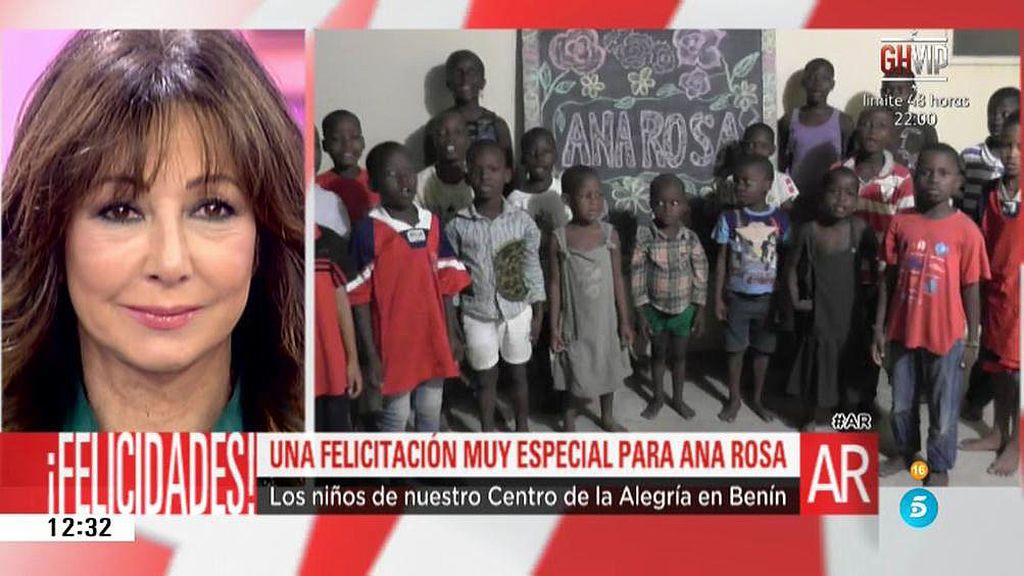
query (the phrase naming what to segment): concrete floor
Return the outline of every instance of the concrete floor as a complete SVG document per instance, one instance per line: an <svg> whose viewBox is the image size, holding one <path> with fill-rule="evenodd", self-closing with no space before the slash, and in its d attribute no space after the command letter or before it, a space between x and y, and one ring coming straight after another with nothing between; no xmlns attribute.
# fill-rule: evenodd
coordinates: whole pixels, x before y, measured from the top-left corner
<svg viewBox="0 0 1024 576"><path fill-rule="evenodd" d="M725 423L716 418L727 396L724 377L725 358L720 353L705 352L690 355L684 399L698 412L692 420L685 420L666 406L653 421L642 418L641 414L651 396L651 386L646 366L641 362L636 372L615 395L614 413L617 419L630 432L783 432L796 430L796 416L799 412L799 402L773 389L770 374L766 404L777 416L774 422L765 424L745 404L734 423ZM1020 484L1019 476L997 477L985 473L995 454L960 451L955 469L951 472L951 486L1016 486ZM454 431L479 431L474 393L466 384L449 382L445 392L447 429ZM532 432L560 431L562 424L557 405L557 398L535 383L531 383L531 407L530 426ZM891 389L883 377L878 389L877 403L880 409L874 425L880 434L880 448L883 453L892 453L893 442L888 420L888 408L891 402ZM514 417L506 386L499 391L499 410L504 417L498 421L499 430L514 431ZM598 424L599 408L595 402L577 418L577 430L581 432L600 431ZM907 472L881 479L881 486L920 486ZM975 438L989 430L983 426L971 426L961 420L959 427L959 439ZM927 437L927 409L922 405L922 443ZM992 405L986 409L983 422L992 423ZM665 391L671 393L670 378L666 375ZM827 427L819 425L818 431L828 431Z"/></svg>

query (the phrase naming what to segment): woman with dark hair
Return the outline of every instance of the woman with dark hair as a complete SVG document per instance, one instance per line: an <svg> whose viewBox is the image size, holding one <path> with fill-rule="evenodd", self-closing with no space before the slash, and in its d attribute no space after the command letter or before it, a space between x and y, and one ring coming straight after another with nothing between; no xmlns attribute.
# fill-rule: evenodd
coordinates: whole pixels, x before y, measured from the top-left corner
<svg viewBox="0 0 1024 576"><path fill-rule="evenodd" d="M76 34L42 75L23 113L3 179L3 375L3 429L50 431L291 431L303 428L303 205L302 138L278 91L240 35L218 31L89 31Z"/></svg>

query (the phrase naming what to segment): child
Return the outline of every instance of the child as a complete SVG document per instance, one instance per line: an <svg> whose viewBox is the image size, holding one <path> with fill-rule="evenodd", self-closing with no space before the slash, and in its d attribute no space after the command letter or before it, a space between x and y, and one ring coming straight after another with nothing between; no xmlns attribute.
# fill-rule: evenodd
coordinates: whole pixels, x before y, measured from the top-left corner
<svg viewBox="0 0 1024 576"><path fill-rule="evenodd" d="M672 407L685 419L691 419L696 413L683 399L688 338L692 334L699 337L703 330L703 307L706 303L708 263L697 234L684 226L690 210L682 181L674 175L662 174L653 179L650 186L650 204L654 217L653 224L639 228L632 258L631 277L638 326L645 337L650 337L652 346L651 373L654 393L651 401L641 416L652 420L664 405L663 381L667 358L671 349L673 394Z"/></svg>
<svg viewBox="0 0 1024 576"><path fill-rule="evenodd" d="M964 450L997 450L998 456L988 469L988 473L1002 476L1013 474L1019 466L1019 425L1018 412L1020 388L1020 303L1020 267L1024 261L1024 219L1021 215L1020 170L1020 130L1019 113L1014 113L1003 122L999 152L1004 170L1001 180L993 181L984 191L986 207L981 224L991 265L992 279L984 287L984 330L982 336L982 369L992 375L996 394L994 430L986 437L963 443Z"/></svg>
<svg viewBox="0 0 1024 576"><path fill-rule="evenodd" d="M928 462L930 471L925 484L946 486L957 456L957 433L961 383L964 373L969 371L978 355L980 307L979 282L989 277L989 266L983 237L975 224L951 205L950 200L964 182L959 154L949 146L941 143L923 148L915 171L916 213L896 215L885 234L883 252L886 267L886 281L881 283L872 346L872 357L880 366L884 360L890 365L893 394L892 427L898 454L881 465L879 475L886 476L908 468L920 447L920 426L917 399L919 389L926 392L929 410ZM887 341L891 348L885 352Z"/></svg>
<svg viewBox="0 0 1024 576"><path fill-rule="evenodd" d="M987 109L987 120L989 136L984 142L964 150L961 154L966 166L966 182L962 196L956 199L957 206L980 225L985 207L985 199L982 195L983 188L1002 176L1003 170L1000 154L995 145L999 138L1006 118L1012 113L1019 112L1020 100L1020 90L1015 87L1004 87L995 91L989 99ZM970 381L961 416L966 420L972 422L980 421L984 408L993 398L994 392L991 380L984 370L976 369L970 376Z"/></svg>
<svg viewBox="0 0 1024 576"><path fill-rule="evenodd" d="M521 141L521 161L525 175L525 180L518 189L512 191L507 198L513 206L526 210L534 219L544 236L548 235L556 228L563 227L571 217L571 211L563 200L560 183L552 176L556 152L556 146L553 134L544 127L536 127L523 134Z"/></svg>
<svg viewBox="0 0 1024 576"><path fill-rule="evenodd" d="M746 155L758 156L770 159L776 150L775 141L775 134L772 128L765 123L757 122L747 127L740 142L740 148L744 154L736 157L734 161L739 159ZM794 204L799 195L799 190L791 177L787 174L775 170L772 187L769 191L766 200L769 206L780 208L788 213L792 211ZM732 207L736 207L735 194L735 178L731 173L726 180L726 200L724 204Z"/></svg>
<svg viewBox="0 0 1024 576"><path fill-rule="evenodd" d="M888 149L899 163L913 171L921 149L926 145L938 142L937 132L934 126L924 122L924 117L910 112L911 103L915 101L917 96L915 77L913 71L908 68L901 68L888 73L882 83L880 92L885 105L899 121L899 125L895 127L895 136L889 144Z"/></svg>
<svg viewBox="0 0 1024 576"><path fill-rule="evenodd" d="M1020 110L1020 90L1015 87L1003 87L993 93L987 103L987 126L989 135L983 143L964 149L961 154L966 167L966 181L959 207L979 224L985 207L981 194L984 185L1002 176L1003 166L992 144L1001 134L1004 120L1011 114Z"/></svg>
<svg viewBox="0 0 1024 576"><path fill-rule="evenodd" d="M431 136L430 140L435 148L434 163L418 173L416 187L416 202L439 217L443 226L452 220L457 212L469 206L473 199L472 188L466 180L466 153L469 142L466 132L466 123L458 112L449 110L434 118L429 124L427 130Z"/></svg>
<svg viewBox="0 0 1024 576"><path fill-rule="evenodd" d="M338 266L329 258L317 256L316 260L315 277L315 308L316 326L315 339L316 353L315 376L316 387L315 410L315 430L323 432L343 432L352 430L348 399L359 397L362 389L362 376L359 368L352 315L345 287L345 278ZM321 230L317 225L315 238L319 244L321 238Z"/></svg>
<svg viewBox="0 0 1024 576"><path fill-rule="evenodd" d="M548 241L553 230L563 227L571 217L571 211L563 200L560 183L553 175L556 152L556 145L553 134L543 127L535 127L522 135L520 160L523 168L523 179L518 189L509 193L507 199L511 205L526 210L533 218L541 233L539 256L542 266L548 262ZM541 334L534 343L534 349L529 368L529 385L540 391L546 405L561 405L561 398L553 391L550 359L548 352L550 345L550 335L545 328L548 324L542 322Z"/></svg>
<svg viewBox="0 0 1024 576"><path fill-rule="evenodd" d="M379 428L387 433L405 431L412 403L416 413L415 430L439 431L443 378L459 375L458 359L461 355L451 298L470 284L465 268L454 256L436 217L413 203L415 172L405 148L396 142L385 142L374 147L366 159L372 187L381 193L381 201L355 229L352 242L353 254L359 273L348 285L364 359L367 385L381 391L384 397Z"/></svg>
<svg viewBox="0 0 1024 576"><path fill-rule="evenodd" d="M854 216L859 182L855 173L849 168L841 167L827 173L817 219L799 226L794 245L794 255L786 264L788 290L797 318L798 331L802 336L796 361L789 382L788 393L800 396L804 404L803 431L813 431L815 422L840 406L851 406L860 398L855 388L857 383L877 380L877 372L872 377L866 352L869 344L866 318L865 291L859 288L862 263L868 263L872 269L877 256L877 239L864 221Z"/></svg>
<svg viewBox="0 0 1024 576"><path fill-rule="evenodd" d="M744 356L748 347L753 349L754 398L751 407L763 421L770 422L773 418L762 405L762 395L769 358L775 349L776 336L769 324L777 273L779 248L788 237L789 218L782 210L768 206L766 200L767 192L771 187L775 171L770 161L765 157L748 156L738 161L735 174L737 198L741 208L722 213L713 232L713 239L720 245L716 270L716 318L727 323L725 348L728 355L728 402L718 416L722 421L733 422L740 408L740 385Z"/></svg>
<svg viewBox="0 0 1024 576"><path fill-rule="evenodd" d="M331 158L334 164L332 169L317 176L316 183L321 187L338 194L347 210L350 222L354 226L367 215L370 209L380 202L379 196L368 187L367 173L359 167L358 162L362 154L365 144L359 119L354 113L346 110L335 110L327 115L322 122L324 139L322 143L323 148Z"/></svg>
<svg viewBox="0 0 1024 576"><path fill-rule="evenodd" d="M622 275L619 237L611 225L600 221L605 206L600 181L592 168L574 165L562 174L562 188L568 198L573 218L566 227L553 231L549 261L549 276L551 348L555 355L553 370L556 389L565 391L564 430L574 432L578 405L585 399L600 398L601 426L606 431L626 431L614 418L613 405L614 393L631 373L628 350L634 335L626 301L624 281Z"/></svg>
<svg viewBox="0 0 1024 576"><path fill-rule="evenodd" d="M835 69L831 62L822 58L815 58L805 65L801 84L806 94L806 101L803 106L784 116L779 122L779 168L792 176L799 190L816 198L825 174L831 165L847 155L846 145L853 130L853 121L849 116L827 104L828 94L835 88Z"/></svg>
<svg viewBox="0 0 1024 576"><path fill-rule="evenodd" d="M499 355L508 365L515 392L516 430L522 432L528 431L528 401L526 367L543 320L544 282L538 255L540 232L527 213L510 205L503 197L504 186L511 180L511 171L506 164L504 151L495 142L475 142L468 154L469 171L468 178L473 188L474 198L470 206L459 211L445 230L457 256L467 265L473 282L472 290L462 295L460 300L468 363L473 370L478 391L482 431L493 431Z"/></svg>
<svg viewBox="0 0 1024 576"><path fill-rule="evenodd" d="M454 100L454 106L448 110L457 111L465 120L470 143L481 141L496 142L505 152L507 165L512 166L512 140L507 122L493 112L480 105L480 94L486 84L484 64L477 54L469 50L458 50L450 54L445 64L445 83Z"/></svg>
<svg viewBox="0 0 1024 576"><path fill-rule="evenodd" d="M893 154L888 150L894 134L893 113L885 107L871 107L864 110L858 118L856 155L846 160L840 165L854 171L860 183L858 192L857 215L868 223L880 243L893 217L898 213L913 211L914 203L913 180L909 169L895 161Z"/></svg>

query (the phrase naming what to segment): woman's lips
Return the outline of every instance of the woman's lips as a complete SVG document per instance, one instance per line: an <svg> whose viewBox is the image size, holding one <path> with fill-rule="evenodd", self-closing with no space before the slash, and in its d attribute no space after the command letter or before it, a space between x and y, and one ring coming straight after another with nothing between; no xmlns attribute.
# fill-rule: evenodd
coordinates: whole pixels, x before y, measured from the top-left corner
<svg viewBox="0 0 1024 576"><path fill-rule="evenodd" d="M126 306L125 308L131 317L144 326L151 329L164 331L180 329L188 324L200 309L200 307L192 306L164 307L148 307Z"/></svg>

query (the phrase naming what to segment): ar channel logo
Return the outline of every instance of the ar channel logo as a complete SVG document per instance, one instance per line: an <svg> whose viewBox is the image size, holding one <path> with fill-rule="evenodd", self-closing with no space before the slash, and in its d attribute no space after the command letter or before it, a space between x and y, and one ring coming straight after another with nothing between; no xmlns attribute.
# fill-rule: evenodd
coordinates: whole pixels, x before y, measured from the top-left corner
<svg viewBox="0 0 1024 576"><path fill-rule="evenodd" d="M923 488L914 488L905 493L900 502L900 513L903 520L906 524L914 528L925 528L934 522L938 514L938 501L932 492Z"/></svg>

